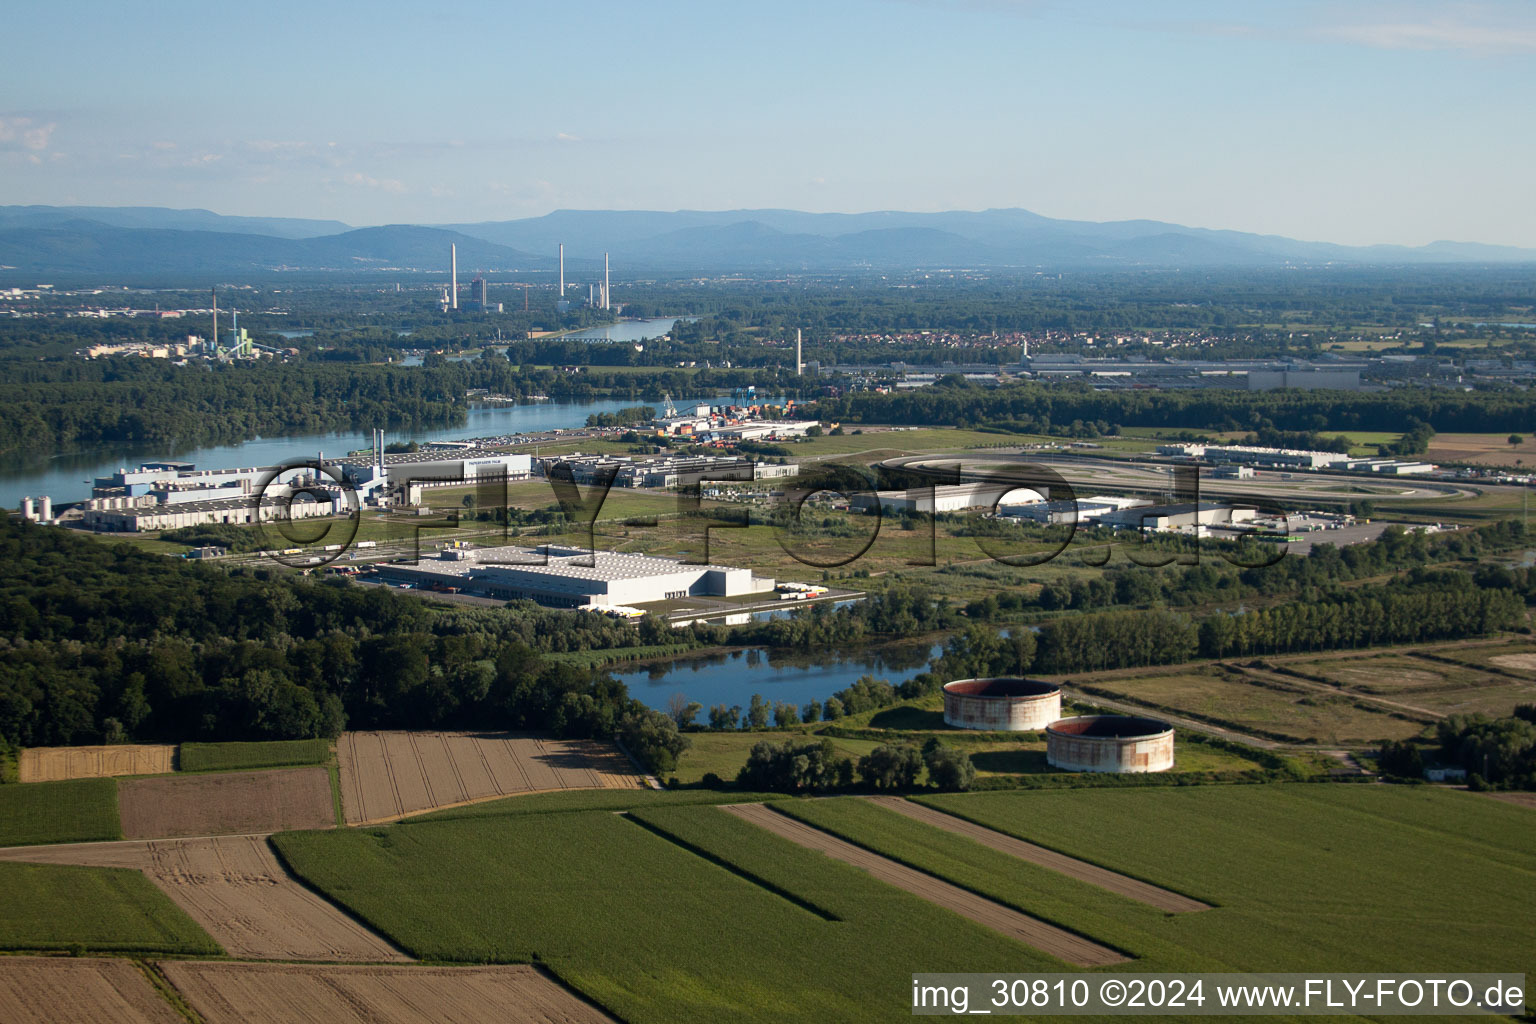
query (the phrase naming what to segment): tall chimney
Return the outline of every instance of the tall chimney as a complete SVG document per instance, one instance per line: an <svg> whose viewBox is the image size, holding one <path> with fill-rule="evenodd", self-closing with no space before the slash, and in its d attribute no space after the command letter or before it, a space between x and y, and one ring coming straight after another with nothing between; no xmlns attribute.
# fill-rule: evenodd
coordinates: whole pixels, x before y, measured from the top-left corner
<svg viewBox="0 0 1536 1024"><path fill-rule="evenodd" d="M557 301L563 300L565 289L564 258L564 248L563 243L559 243L559 293L557 296Z"/></svg>
<svg viewBox="0 0 1536 1024"><path fill-rule="evenodd" d="M218 343L218 318L217 295L216 288L211 289L212 299L212 343L215 354L217 353Z"/></svg>
<svg viewBox="0 0 1536 1024"><path fill-rule="evenodd" d="M796 346L796 372L797 376L803 375L802 344L802 333L800 329L797 329Z"/></svg>
<svg viewBox="0 0 1536 1024"><path fill-rule="evenodd" d="M450 308L454 310L458 310L457 272L456 244L451 243L451 275Z"/></svg>
<svg viewBox="0 0 1536 1024"><path fill-rule="evenodd" d="M603 294L603 307L606 311L611 308L611 303L609 289L609 254L605 251L605 264Z"/></svg>

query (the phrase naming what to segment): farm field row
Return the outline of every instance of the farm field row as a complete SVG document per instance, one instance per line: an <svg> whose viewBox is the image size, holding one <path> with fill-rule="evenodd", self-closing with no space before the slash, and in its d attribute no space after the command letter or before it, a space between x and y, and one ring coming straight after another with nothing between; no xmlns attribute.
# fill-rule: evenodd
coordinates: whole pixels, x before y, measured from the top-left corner
<svg viewBox="0 0 1536 1024"><path fill-rule="evenodd" d="M569 789L638 788L645 782L613 746L586 740L557 740L548 737L502 733L396 732L345 732L337 745L342 799L346 822L353 824L392 820L433 809L519 793Z"/></svg>
<svg viewBox="0 0 1536 1024"><path fill-rule="evenodd" d="M280 866L264 837L233 836L219 838L70 845L0 850L0 862L42 864L119 869L97 873L103 878L140 871L228 953L240 958L380 962L406 959L387 943L296 882Z"/></svg>
<svg viewBox="0 0 1536 1024"><path fill-rule="evenodd" d="M180 771L243 770L325 763L330 757L330 742L323 739L253 742L160 744L129 744L24 748L18 760L18 782L29 783L75 779L168 774Z"/></svg>
<svg viewBox="0 0 1536 1024"><path fill-rule="evenodd" d="M505 801L384 828L283 834L274 840L295 871L413 955L458 962L527 960L535 951L565 981L625 1021L886 1019L904 1010L911 970L965 970L1002 961L1019 970L1060 968L1056 960L708 805L685 805L678 794L633 793L627 818L608 809L559 810L571 797L617 799L625 794L553 794L543 809L492 815ZM1522 923L1536 914L1536 892L1523 882L1536 867L1528 842L1531 810L1464 793L1409 787L1274 784L966 794L920 798L922 803L1111 871L1212 905L1209 910L1175 914L854 797L777 805L922 872L1124 953L1132 960L1111 970L1504 970L1531 973L1536 966L1536 939ZM1453 899L1444 889L1447 876L1459 879Z"/></svg>
<svg viewBox="0 0 1536 1024"><path fill-rule="evenodd" d="M266 964L177 960L139 966L126 959L0 957L0 1001L8 1024L50 1024L63 1020L85 1024L184 1024L188 1018L151 982L150 972L205 1024L415 1024L427 1020L477 1024L613 1024L612 1019L531 966L463 967L315 964Z"/></svg>

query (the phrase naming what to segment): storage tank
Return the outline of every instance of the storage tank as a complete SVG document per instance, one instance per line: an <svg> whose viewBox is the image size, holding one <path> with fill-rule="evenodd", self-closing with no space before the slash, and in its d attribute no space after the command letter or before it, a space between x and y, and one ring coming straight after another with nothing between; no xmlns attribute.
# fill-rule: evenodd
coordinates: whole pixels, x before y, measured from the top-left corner
<svg viewBox="0 0 1536 1024"><path fill-rule="evenodd" d="M1042 729L1061 718L1061 690L1056 684L1019 677L993 677L956 680L943 686L944 722L953 727L980 730L1031 731Z"/></svg>
<svg viewBox="0 0 1536 1024"><path fill-rule="evenodd" d="M30 521L36 518L34 502L31 496L24 497L20 506L21 517L25 520Z"/></svg>
<svg viewBox="0 0 1536 1024"><path fill-rule="evenodd" d="M52 510L51 499L49 496L45 495L40 498L39 516L39 520L43 522L50 522L54 519Z"/></svg>
<svg viewBox="0 0 1536 1024"><path fill-rule="evenodd" d="M1160 720L1135 716L1096 715L1064 718L1046 728L1048 764L1065 771L1132 773L1167 771L1174 767L1174 732L1172 726Z"/></svg>

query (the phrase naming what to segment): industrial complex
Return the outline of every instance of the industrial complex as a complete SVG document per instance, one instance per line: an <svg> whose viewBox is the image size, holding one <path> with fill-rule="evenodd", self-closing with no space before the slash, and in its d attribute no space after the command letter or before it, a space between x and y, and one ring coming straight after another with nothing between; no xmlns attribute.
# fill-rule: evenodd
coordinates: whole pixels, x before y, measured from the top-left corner
<svg viewBox="0 0 1536 1024"><path fill-rule="evenodd" d="M774 592L774 579L754 576L749 569L692 564L668 558L548 545L534 547L444 548L436 560L422 560L414 564L380 564L376 571L383 582L510 600L529 600L552 607L623 612L633 606L689 597L743 597Z"/></svg>

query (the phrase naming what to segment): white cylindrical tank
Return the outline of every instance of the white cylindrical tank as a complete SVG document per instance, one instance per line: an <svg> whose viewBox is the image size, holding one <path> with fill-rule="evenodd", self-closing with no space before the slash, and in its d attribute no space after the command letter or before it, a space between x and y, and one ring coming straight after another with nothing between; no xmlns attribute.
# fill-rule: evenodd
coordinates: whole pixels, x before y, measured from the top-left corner
<svg viewBox="0 0 1536 1024"><path fill-rule="evenodd" d="M23 498L20 509L23 520L33 521L36 517L33 497L27 496Z"/></svg>
<svg viewBox="0 0 1536 1024"><path fill-rule="evenodd" d="M40 498L39 519L44 522L49 522L53 520L51 501L49 496L45 495Z"/></svg>
<svg viewBox="0 0 1536 1024"><path fill-rule="evenodd" d="M1064 718L1050 725L1046 731L1048 764L1066 771L1129 773L1161 772L1174 768L1174 730L1168 723L1149 718L1114 715L1093 715Z"/></svg>
<svg viewBox="0 0 1536 1024"><path fill-rule="evenodd" d="M943 685L944 722L952 727L983 730L1032 731L1043 729L1061 718L1061 690L1055 684L1018 677L995 677L957 680Z"/></svg>

